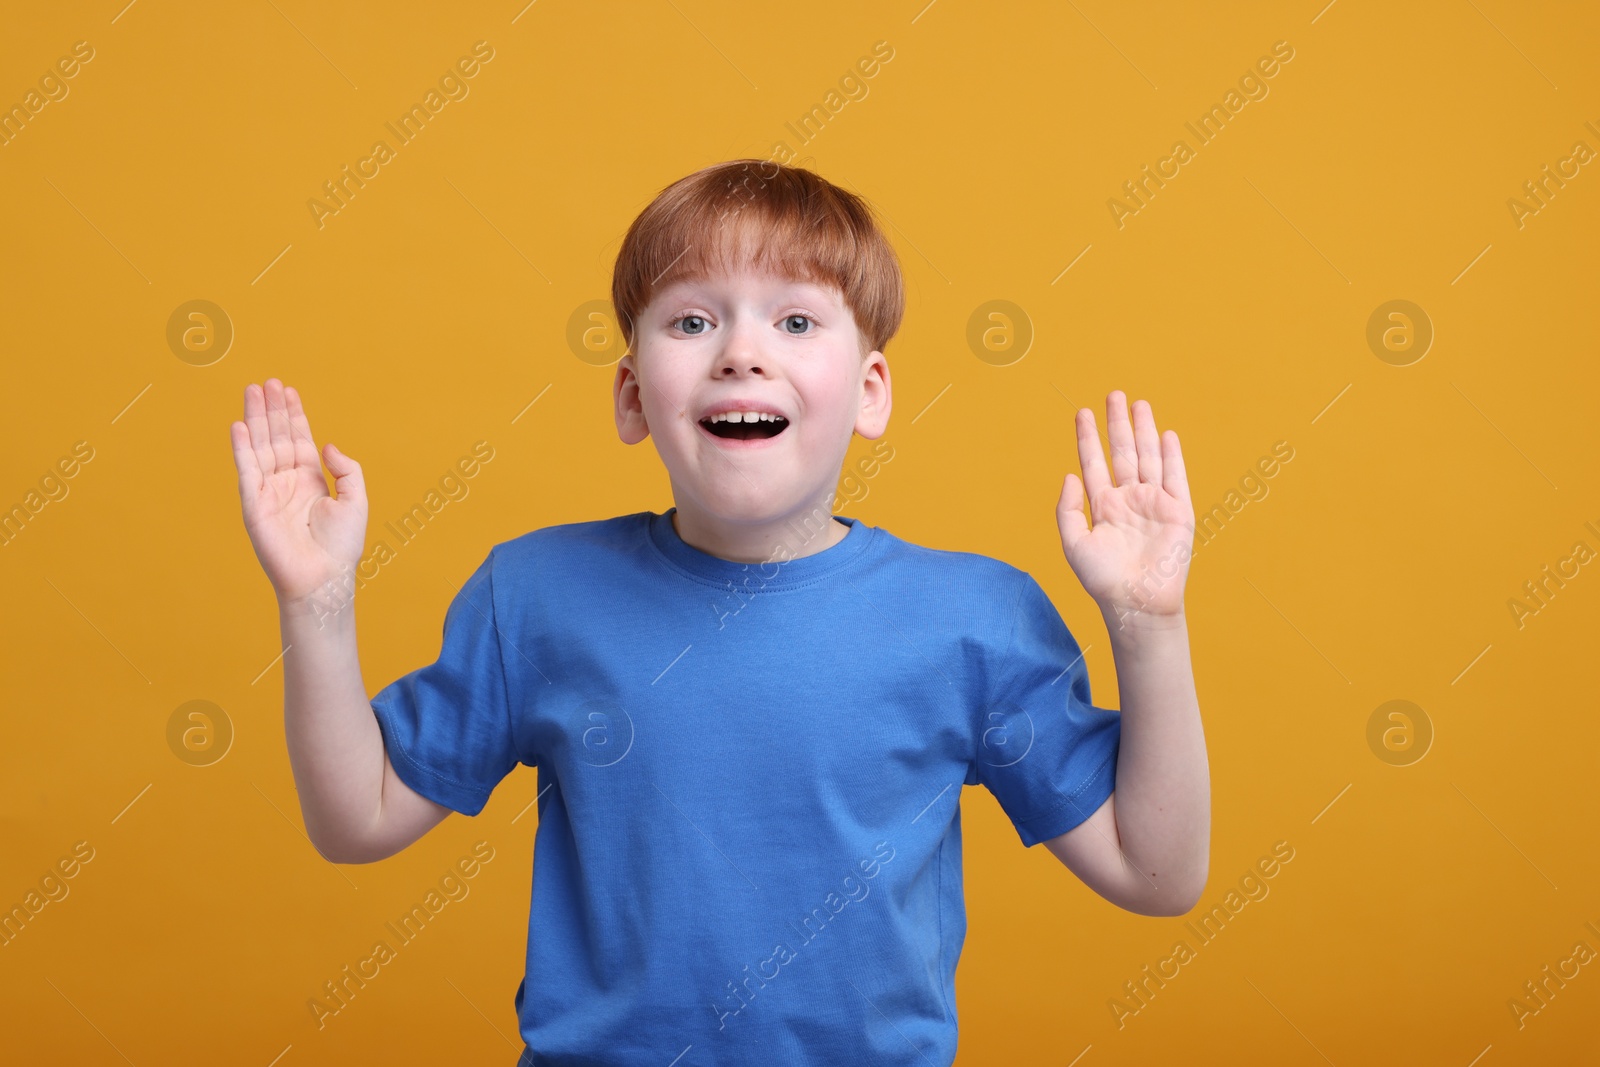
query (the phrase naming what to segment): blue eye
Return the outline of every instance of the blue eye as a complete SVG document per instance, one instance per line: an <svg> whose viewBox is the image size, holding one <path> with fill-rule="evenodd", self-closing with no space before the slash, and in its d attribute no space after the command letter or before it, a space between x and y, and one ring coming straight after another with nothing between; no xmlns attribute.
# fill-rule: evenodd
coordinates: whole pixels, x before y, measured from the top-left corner
<svg viewBox="0 0 1600 1067"><path fill-rule="evenodd" d="M690 314L671 321L670 325L674 325L694 320L704 324L705 322L704 318L700 316ZM693 335L699 335L704 330L691 330L685 329L684 332Z"/></svg>
<svg viewBox="0 0 1600 1067"><path fill-rule="evenodd" d="M785 326L798 322L802 324L812 324L814 321L807 316L799 314L795 314L786 317L785 322ZM803 330L798 333L792 333L791 335L799 336L808 331Z"/></svg>

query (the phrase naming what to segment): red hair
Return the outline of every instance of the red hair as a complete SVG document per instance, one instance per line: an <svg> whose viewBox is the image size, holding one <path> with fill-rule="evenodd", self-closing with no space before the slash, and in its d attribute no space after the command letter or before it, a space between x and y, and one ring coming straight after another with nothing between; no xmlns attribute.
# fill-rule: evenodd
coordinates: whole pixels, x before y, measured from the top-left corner
<svg viewBox="0 0 1600 1067"><path fill-rule="evenodd" d="M729 161L704 168L665 187L632 223L620 247L613 273L612 302L628 350L633 350L633 326L659 285L745 270L766 270L785 277L836 287L853 315L863 343L862 355L883 349L899 328L904 308L903 281L895 252L877 225L867 201L805 169L753 158Z"/></svg>

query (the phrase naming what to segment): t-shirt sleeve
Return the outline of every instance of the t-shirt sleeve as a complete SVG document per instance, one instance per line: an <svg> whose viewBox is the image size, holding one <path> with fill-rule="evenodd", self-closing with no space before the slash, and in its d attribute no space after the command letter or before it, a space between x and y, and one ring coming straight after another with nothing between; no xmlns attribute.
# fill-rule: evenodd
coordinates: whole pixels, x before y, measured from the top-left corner
<svg viewBox="0 0 1600 1067"><path fill-rule="evenodd" d="M479 814L494 788L519 762L511 724L511 699L501 646L507 639L499 630L494 602L493 550L464 584L447 609L439 658L432 664L409 673L380 690L371 701L390 760L398 777L419 794L468 816Z"/></svg>
<svg viewBox="0 0 1600 1067"><path fill-rule="evenodd" d="M1089 678L1083 653L1048 597L1032 576L1024 572L1016 599L1010 635L990 700L982 707L973 776L995 796L1027 847L1060 835L1081 824L1113 794L1120 737L1121 713L1096 707L1091 702Z"/></svg>

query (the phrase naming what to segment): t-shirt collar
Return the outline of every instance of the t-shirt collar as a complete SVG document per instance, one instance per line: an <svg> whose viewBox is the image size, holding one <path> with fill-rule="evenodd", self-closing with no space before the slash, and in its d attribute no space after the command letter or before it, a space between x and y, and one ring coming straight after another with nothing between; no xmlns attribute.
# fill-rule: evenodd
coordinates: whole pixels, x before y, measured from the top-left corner
<svg viewBox="0 0 1600 1067"><path fill-rule="evenodd" d="M842 515L828 517L828 521L838 521L849 527L844 539L818 552L787 560L776 558L768 562L736 562L712 555L690 545L681 538L672 525L673 506L663 513L648 512L648 536L651 543L670 565L691 577L724 587L731 581L737 586L756 585L768 589L782 588L816 580L854 562L870 540L874 529L855 518ZM797 524L795 533L802 538L806 528ZM816 537L821 537L821 530L814 527Z"/></svg>

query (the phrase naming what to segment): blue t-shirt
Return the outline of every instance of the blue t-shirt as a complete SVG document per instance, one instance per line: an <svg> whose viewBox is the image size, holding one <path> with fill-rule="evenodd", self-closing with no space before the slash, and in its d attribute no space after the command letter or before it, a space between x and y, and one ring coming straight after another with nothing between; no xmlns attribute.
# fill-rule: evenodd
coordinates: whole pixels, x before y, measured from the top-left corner
<svg viewBox="0 0 1600 1067"><path fill-rule="evenodd" d="M525 976L515 996L526 1065L907 1064L951 1064L958 1044L953 981L966 930L959 805L963 784L988 787L1028 847L1077 827L1113 793L1121 714L1093 706L1081 650L1040 586L1027 572L979 554L928 549L846 516L847 536L825 550L781 563L737 564L690 547L673 529L670 510L546 527L494 546L447 610L439 660L388 685L371 700L396 774L418 793L467 816L481 812L495 786L519 763L537 767L538 811Z"/></svg>

